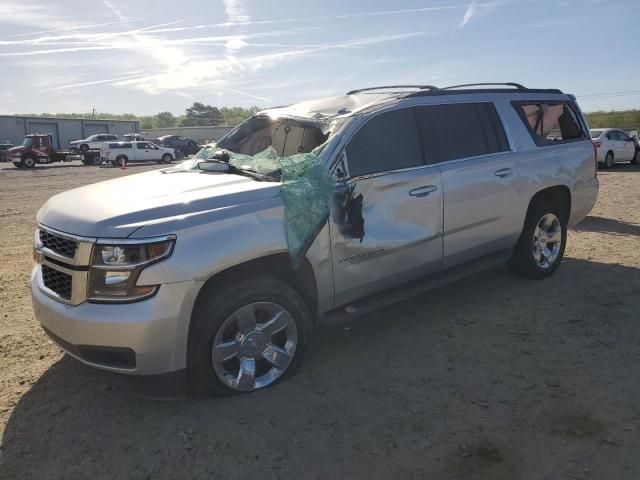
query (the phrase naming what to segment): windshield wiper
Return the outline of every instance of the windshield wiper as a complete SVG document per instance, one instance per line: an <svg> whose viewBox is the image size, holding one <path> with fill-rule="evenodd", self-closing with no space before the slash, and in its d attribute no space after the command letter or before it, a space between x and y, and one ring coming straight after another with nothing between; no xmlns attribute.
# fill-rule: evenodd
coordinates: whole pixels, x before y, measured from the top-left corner
<svg viewBox="0 0 640 480"><path fill-rule="evenodd" d="M279 181L279 177L278 172L271 172L267 174L262 174L235 166L223 160L215 158L208 159L204 159L198 162L197 166L201 171L218 172L235 174L249 177L259 181L265 181L274 182ZM204 164L212 164L219 165L219 168L203 168Z"/></svg>

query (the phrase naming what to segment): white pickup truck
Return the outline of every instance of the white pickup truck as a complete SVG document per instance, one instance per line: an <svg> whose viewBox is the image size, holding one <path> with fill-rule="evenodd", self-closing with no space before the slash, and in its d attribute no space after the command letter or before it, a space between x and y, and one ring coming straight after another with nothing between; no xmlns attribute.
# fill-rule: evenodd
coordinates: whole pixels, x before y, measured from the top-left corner
<svg viewBox="0 0 640 480"><path fill-rule="evenodd" d="M171 163L175 157L175 152L173 148L161 147L147 141L133 141L131 142L106 142L102 144L100 156L102 162L110 162L114 165L118 165L122 163L145 161L154 161L162 163Z"/></svg>

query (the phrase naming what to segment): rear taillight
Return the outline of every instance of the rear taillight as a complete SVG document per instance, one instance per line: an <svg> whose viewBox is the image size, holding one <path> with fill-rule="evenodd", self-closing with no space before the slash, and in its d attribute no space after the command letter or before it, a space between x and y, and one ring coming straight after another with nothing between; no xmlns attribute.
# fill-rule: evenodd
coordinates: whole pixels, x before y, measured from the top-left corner
<svg viewBox="0 0 640 480"><path fill-rule="evenodd" d="M598 167L598 148L600 148L602 144L603 143L599 141L595 141L591 143L593 143L594 153L594 178L597 177Z"/></svg>

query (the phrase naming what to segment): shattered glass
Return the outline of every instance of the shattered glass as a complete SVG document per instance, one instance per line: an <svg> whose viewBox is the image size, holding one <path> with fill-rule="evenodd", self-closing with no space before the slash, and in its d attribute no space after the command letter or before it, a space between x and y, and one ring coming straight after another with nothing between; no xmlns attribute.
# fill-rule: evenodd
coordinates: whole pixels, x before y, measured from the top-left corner
<svg viewBox="0 0 640 480"><path fill-rule="evenodd" d="M285 209L285 236L294 267L298 266L327 220L330 212L330 204L334 189L335 183L319 157L323 144L309 153L301 153L279 158L277 151L271 146L253 156L229 152L229 164L235 167L263 174L280 171L282 187L280 193ZM215 146L202 148L195 158L210 159L220 149Z"/></svg>

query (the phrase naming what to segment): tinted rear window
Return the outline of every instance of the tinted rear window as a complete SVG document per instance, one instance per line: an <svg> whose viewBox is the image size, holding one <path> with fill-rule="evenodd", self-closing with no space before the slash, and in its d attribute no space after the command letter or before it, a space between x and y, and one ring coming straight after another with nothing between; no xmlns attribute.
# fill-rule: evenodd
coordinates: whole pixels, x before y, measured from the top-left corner
<svg viewBox="0 0 640 480"><path fill-rule="evenodd" d="M509 145L500 119L492 103L475 103L446 104L417 107L420 132L428 164L458 159L475 157L509 150Z"/></svg>
<svg viewBox="0 0 640 480"><path fill-rule="evenodd" d="M130 143L113 143L109 144L109 146L110 149L121 149L132 148L132 144Z"/></svg>
<svg viewBox="0 0 640 480"><path fill-rule="evenodd" d="M573 107L567 102L525 102L511 102L527 128L536 145L543 146L585 139L588 138L581 126Z"/></svg>

